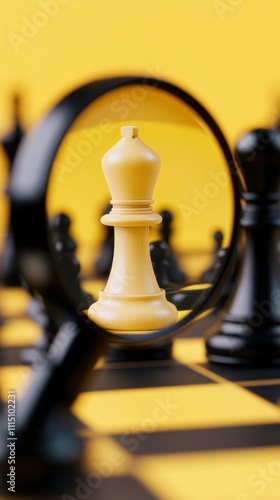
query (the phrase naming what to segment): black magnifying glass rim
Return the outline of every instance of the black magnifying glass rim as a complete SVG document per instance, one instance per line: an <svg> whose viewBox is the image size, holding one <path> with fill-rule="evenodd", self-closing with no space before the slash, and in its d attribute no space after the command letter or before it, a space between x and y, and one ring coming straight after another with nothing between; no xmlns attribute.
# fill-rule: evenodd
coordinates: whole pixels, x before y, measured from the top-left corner
<svg viewBox="0 0 280 500"><path fill-rule="evenodd" d="M51 110L31 131L22 142L15 157L8 189L11 203L10 219L21 270L25 277L25 272L21 257L27 253L44 255L50 274L48 282L39 286L29 281L29 283L39 294L52 303L67 310L70 316L86 329L106 337L110 343L128 344L132 347L148 346L158 341L165 341L178 334L181 329L214 304L231 275L231 265L234 260L238 240L240 212L241 175L224 135L216 122L204 107L190 94L172 83L151 77L135 76L125 76L96 80L82 86L71 92L56 105ZM46 204L47 189L53 163L61 143L76 118L91 104L100 97L111 91L131 85L142 85L163 90L176 97L193 110L208 126L221 149L228 167L233 188L234 208L232 235L226 260L217 280L208 293L204 295L191 312L175 324L162 330L145 334L114 334L100 327L88 318L84 313L78 312L77 306L64 283L54 254L49 232Z"/></svg>

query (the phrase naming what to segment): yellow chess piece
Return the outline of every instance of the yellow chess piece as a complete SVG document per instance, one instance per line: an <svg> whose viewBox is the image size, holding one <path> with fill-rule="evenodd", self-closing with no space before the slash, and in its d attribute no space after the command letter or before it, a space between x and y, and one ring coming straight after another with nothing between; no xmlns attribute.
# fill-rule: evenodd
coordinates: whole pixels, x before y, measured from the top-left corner
<svg viewBox="0 0 280 500"><path fill-rule="evenodd" d="M161 223L161 216L155 213L151 207L153 192L160 168L160 159L158 155L138 138L138 128L134 126L123 126L121 130L122 139L106 153L102 160L102 167L112 198L111 203L113 207L109 214L103 216L100 221L106 225L114 226L114 255L111 271L105 289L100 292L98 301L91 305L88 312L89 318L104 328L115 333L146 333L167 327L176 322L177 318L177 310L175 306L166 300L165 291L159 288L153 271L149 249L149 226Z"/></svg>

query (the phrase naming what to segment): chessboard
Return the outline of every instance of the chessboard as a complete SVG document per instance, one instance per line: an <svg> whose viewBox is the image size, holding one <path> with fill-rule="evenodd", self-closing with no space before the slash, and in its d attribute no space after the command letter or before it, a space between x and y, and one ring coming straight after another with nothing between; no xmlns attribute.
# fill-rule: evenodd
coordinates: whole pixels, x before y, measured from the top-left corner
<svg viewBox="0 0 280 500"><path fill-rule="evenodd" d="M75 431L85 442L86 474L72 475L59 488L59 494L48 494L45 489L34 496L30 493L23 498L75 500L87 499L104 500L238 500L280 500L280 367L266 368L233 367L211 364L206 360L203 334L217 319L213 313L188 326L174 341L172 359L156 361L110 362L106 356L98 362L71 408ZM1 397L5 402L9 390L22 391L27 390L30 367L21 363L21 353L40 338L40 328L26 313L30 297L21 288L4 288L1 292L2 324L0 333L1 353L0 365L1 383ZM4 478L1 499L11 498ZM35 369L40 370L44 364L38 363ZM17 491L13 498L22 498Z"/></svg>

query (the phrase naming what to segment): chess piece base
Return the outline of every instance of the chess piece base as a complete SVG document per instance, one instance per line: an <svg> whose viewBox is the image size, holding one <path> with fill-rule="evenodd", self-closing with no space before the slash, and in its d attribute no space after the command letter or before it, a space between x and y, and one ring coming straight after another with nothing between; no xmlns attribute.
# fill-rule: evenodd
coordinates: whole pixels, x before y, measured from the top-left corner
<svg viewBox="0 0 280 500"><path fill-rule="evenodd" d="M213 362L234 365L269 366L280 365L280 326L279 322L265 324L261 327L254 329L247 323L232 321L228 315L224 320L220 328L215 331L210 332L206 342L206 347L208 359Z"/></svg>
<svg viewBox="0 0 280 500"><path fill-rule="evenodd" d="M122 296L110 294L104 291L100 292L98 301L92 304L88 311L88 317L102 327L113 333L130 333L134 335L138 333L149 333L169 326L175 323L177 319L177 310L175 306L166 300L165 290L161 290L157 293L146 295L140 295ZM120 329L116 329L116 325L120 325Z"/></svg>

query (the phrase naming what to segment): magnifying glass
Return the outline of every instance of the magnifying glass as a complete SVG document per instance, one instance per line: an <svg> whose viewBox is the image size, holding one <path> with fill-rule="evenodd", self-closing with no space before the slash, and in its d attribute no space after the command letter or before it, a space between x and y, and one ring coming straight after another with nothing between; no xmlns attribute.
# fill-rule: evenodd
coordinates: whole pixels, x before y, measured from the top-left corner
<svg viewBox="0 0 280 500"><path fill-rule="evenodd" d="M47 416L52 409L55 416L58 409L70 407L80 390L82 382L110 343L120 359L157 359L169 357L173 338L204 313L215 307L230 279L235 265L240 207L240 176L229 147L220 129L213 118L196 99L179 87L168 82L140 76L129 76L95 81L75 90L58 103L34 128L21 143L15 158L9 185L11 224L20 268L25 281L43 300L49 309L62 315L63 322L57 334L57 342L63 338L63 347L47 359L44 369L34 372L27 390L18 407L17 434L22 438L17 441L18 472L23 471L21 479L25 482L26 451L30 457L30 445L34 456L32 467L45 469L46 457L52 467L52 452L48 458L43 453L46 447L55 453L56 462L65 467L65 454L62 447L59 455L53 435L49 436ZM89 318L81 301L81 290L92 295L94 300L106 282L107 276L99 272L98 263L103 256L105 233L99 219L110 201L110 194L101 169L101 157L119 140L120 128L129 125L137 126L145 143L161 157L161 170L154 191L154 212L162 214L163 222L150 233L150 249L152 261L162 260L163 265L154 266L156 277L166 292L166 297L178 309L178 320L168 328L140 333L122 331L115 334L103 328ZM77 262L70 258L71 277L62 262L54 232L60 224L68 230L70 223L73 237L78 245L77 256L81 266L81 286L77 286ZM175 262L175 283L163 261L167 258L167 246ZM71 438L72 447L67 456L67 463L75 463L80 449ZM73 433L66 431L65 440ZM58 434L65 427L64 423L58 430Z"/></svg>
<svg viewBox="0 0 280 500"><path fill-rule="evenodd" d="M105 337L108 342L125 350L168 349L173 336L177 334L204 311L215 305L232 272L235 261L240 204L240 176L225 138L215 121L202 105L188 93L169 82L137 76L97 80L72 92L56 105L31 132L20 148L15 161L9 189L11 200L11 218L21 268L26 280L47 302L65 310L86 330ZM74 289L69 284L55 251L50 230L52 218L59 212L69 216L73 236L78 243L78 259L81 265L82 286L95 297L106 282L106 274L99 273L98 260L102 259L102 248L106 235L99 219L110 201L110 195L101 167L101 158L119 139L121 126L136 125L141 131L141 139L160 155L162 167L154 192L154 211L163 214L163 221L159 228L150 231L151 252L155 241L166 243L173 260L173 268L170 264L165 269L170 287L166 292L168 299L178 308L178 321L167 328L142 334L122 331L116 335L99 327L84 314ZM218 247L223 253L222 264L213 272L215 257L213 250ZM161 244L159 252L165 252Z"/></svg>

